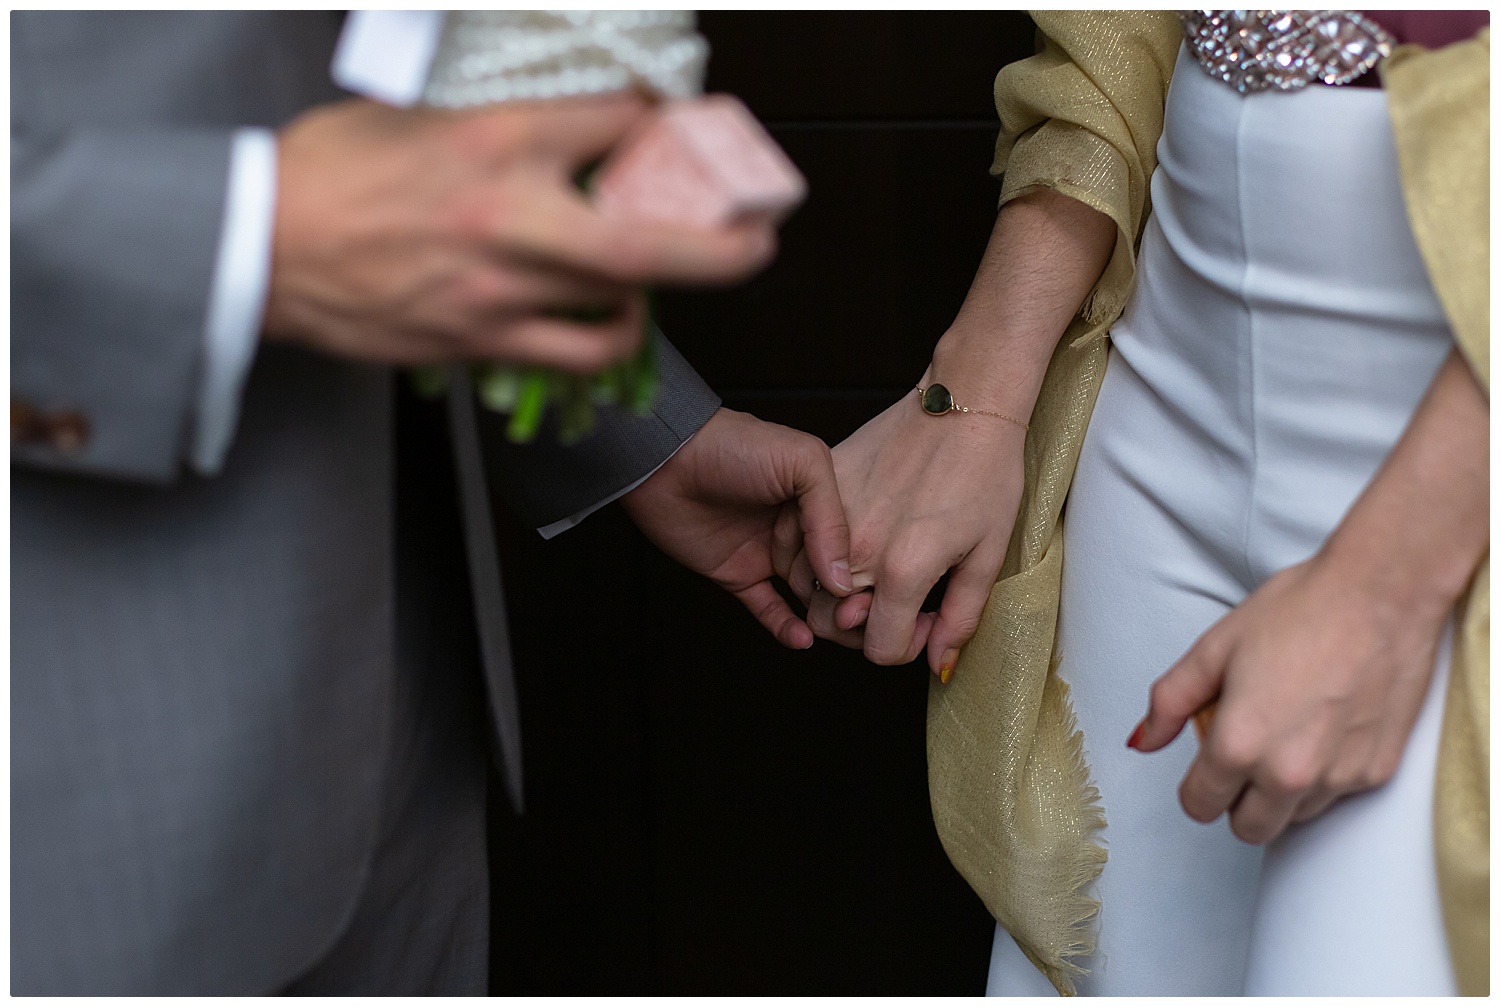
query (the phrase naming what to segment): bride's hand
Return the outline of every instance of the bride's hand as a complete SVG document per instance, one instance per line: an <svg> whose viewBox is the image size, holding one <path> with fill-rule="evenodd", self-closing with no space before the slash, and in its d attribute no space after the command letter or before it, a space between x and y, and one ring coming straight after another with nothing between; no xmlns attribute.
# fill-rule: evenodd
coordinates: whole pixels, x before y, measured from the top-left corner
<svg viewBox="0 0 1500 1007"><path fill-rule="evenodd" d="M1339 797L1382 785L1394 775L1427 691L1447 611L1446 606L1401 607L1346 576L1335 561L1321 555L1276 574L1214 626L1151 688L1150 711L1129 743L1143 752L1156 751L1174 738L1191 715L1218 696L1209 731L1179 790L1182 807L1192 819L1207 823L1229 810L1232 832L1247 843L1267 843L1292 823L1313 819Z"/></svg>
<svg viewBox="0 0 1500 1007"><path fill-rule="evenodd" d="M816 634L863 649L872 662L889 665L910 662L926 648L931 669L946 682L961 647L974 632L1004 558L1022 492L1025 430L1020 423L973 413L925 414L912 391L834 449L835 467L851 524L855 588L870 588L839 603L812 588L805 562L793 569L793 587L809 608L809 625ZM1003 205L975 278L954 323L939 342L923 384L934 380L947 385L961 405L1024 419L1029 417L1056 344L1113 253L1117 227L1110 218L1072 198L1038 188ZM951 570L941 610L935 615L919 612L930 589Z"/></svg>
<svg viewBox="0 0 1500 1007"><path fill-rule="evenodd" d="M1204 634L1182 659L1152 686L1149 712L1128 743L1142 751L1157 751L1173 739L1191 716L1218 697L1210 728L1180 788L1181 803L1191 818L1208 823L1227 810L1234 833L1246 842L1266 843L1291 824L1314 818L1341 796L1380 785L1393 777L1426 694L1443 625L1488 550L1488 400L1456 350L1442 366L1404 434L1366 490L1314 558L1278 573Z"/></svg>
<svg viewBox="0 0 1500 1007"><path fill-rule="evenodd" d="M856 588L872 588L841 602L826 592L810 592L810 576L793 572L793 587L809 606L809 625L820 636L860 648L875 664L894 665L912 661L926 648L931 669L946 681L961 647L973 634L1004 558L1022 489L1022 454L1025 432L1021 426L993 417L954 413L932 417L921 410L914 391L880 414L833 450L835 467L851 530L851 568ZM919 612L934 584L952 571L938 614Z"/></svg>

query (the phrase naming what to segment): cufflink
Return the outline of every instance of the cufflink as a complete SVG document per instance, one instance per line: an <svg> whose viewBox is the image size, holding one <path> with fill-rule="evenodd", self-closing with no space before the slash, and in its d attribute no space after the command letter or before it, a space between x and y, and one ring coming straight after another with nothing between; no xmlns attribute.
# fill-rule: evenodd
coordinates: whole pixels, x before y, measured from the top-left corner
<svg viewBox="0 0 1500 1007"><path fill-rule="evenodd" d="M49 412L39 409L27 401L13 398L11 403L12 445L49 446L62 454L75 455L86 447L91 435L91 426L86 416L76 410L66 409Z"/></svg>

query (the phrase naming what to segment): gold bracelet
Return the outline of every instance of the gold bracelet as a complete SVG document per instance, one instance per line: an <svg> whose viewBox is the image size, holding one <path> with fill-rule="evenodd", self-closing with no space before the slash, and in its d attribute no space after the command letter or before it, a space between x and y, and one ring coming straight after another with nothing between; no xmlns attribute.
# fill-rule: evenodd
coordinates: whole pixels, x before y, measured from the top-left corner
<svg viewBox="0 0 1500 1007"><path fill-rule="evenodd" d="M943 385L935 382L926 388L916 387L919 398L919 403L924 412L934 416L942 415L951 411L955 412L979 414L1001 419L1020 426L1024 429L1029 429L1029 424L1017 418L1001 413L957 405L954 401L951 392Z"/></svg>

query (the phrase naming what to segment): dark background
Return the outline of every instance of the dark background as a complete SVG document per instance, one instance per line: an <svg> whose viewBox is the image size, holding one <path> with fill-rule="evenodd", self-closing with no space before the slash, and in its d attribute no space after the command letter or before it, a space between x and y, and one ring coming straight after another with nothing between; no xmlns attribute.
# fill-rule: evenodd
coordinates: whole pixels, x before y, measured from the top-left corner
<svg viewBox="0 0 1500 1007"><path fill-rule="evenodd" d="M733 600L658 554L614 506L550 543L507 519L501 530L525 732L528 808L523 819L492 798L495 906L493 991L505 994L982 994L993 922L945 857L932 824L925 785L925 667L881 668L826 642L805 653L783 652ZM784 228L780 258L764 275L733 291L662 293L656 315L668 335L730 406L810 431L833 444L912 388L964 296L993 221L999 187L988 174L997 126L990 91L998 67L1032 52L1033 26L1020 12L703 12L699 24L712 46L708 86L743 98L807 176L811 196Z"/></svg>

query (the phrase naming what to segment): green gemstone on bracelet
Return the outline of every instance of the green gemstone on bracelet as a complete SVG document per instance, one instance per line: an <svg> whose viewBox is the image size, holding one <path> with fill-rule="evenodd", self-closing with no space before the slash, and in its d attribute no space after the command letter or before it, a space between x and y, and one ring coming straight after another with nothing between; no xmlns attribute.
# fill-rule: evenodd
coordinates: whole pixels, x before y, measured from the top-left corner
<svg viewBox="0 0 1500 1007"><path fill-rule="evenodd" d="M954 408L953 396L943 384L933 383L924 390L921 399L921 405L925 412L932 415L942 415Z"/></svg>

